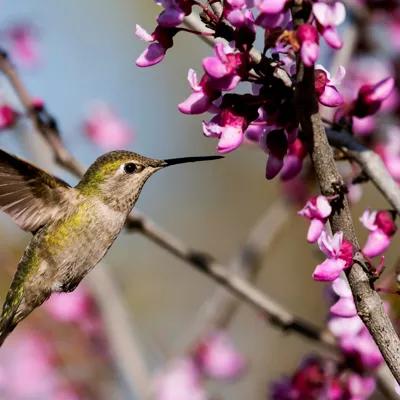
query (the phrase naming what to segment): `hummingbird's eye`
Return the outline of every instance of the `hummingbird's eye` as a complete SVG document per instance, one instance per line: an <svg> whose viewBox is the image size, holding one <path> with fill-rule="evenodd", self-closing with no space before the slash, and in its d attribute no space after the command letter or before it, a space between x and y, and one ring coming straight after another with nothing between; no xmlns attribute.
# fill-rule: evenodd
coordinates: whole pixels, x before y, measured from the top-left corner
<svg viewBox="0 0 400 400"><path fill-rule="evenodd" d="M137 169L137 167L135 163L127 163L124 165L124 169L125 173L129 174L133 174Z"/></svg>

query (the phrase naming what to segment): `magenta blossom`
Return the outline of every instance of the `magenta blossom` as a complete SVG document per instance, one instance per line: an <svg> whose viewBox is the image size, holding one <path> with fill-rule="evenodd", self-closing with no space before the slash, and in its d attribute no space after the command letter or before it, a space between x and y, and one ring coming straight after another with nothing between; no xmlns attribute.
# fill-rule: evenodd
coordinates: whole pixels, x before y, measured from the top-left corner
<svg viewBox="0 0 400 400"><path fill-rule="evenodd" d="M208 335L196 348L194 354L194 358L201 372L206 376L216 379L236 379L243 371L245 366L245 362L242 356L235 348L229 337L224 332L218 332Z"/></svg>
<svg viewBox="0 0 400 400"><path fill-rule="evenodd" d="M214 47L215 56L207 57L203 59L203 68L212 81L212 85L214 89L227 90L231 90L235 88L241 79L240 75L243 70L245 61L243 53L235 52L229 45L219 42Z"/></svg>
<svg viewBox="0 0 400 400"><path fill-rule="evenodd" d="M313 25L309 24L301 24L297 31L297 37L299 41L300 45L300 53L303 63L307 66L313 66L319 55L319 42L318 31Z"/></svg>
<svg viewBox="0 0 400 400"><path fill-rule="evenodd" d="M205 391L201 385L201 382L198 370L192 361L188 359L179 359L171 363L166 370L157 376L154 385L154 396L156 400L206 400L207 396Z"/></svg>
<svg viewBox="0 0 400 400"><path fill-rule="evenodd" d="M351 290L347 281L345 278L340 276L332 282L332 288L334 292L340 298L330 308L330 312L335 315L341 317L353 317L357 315L357 311L354 302Z"/></svg>
<svg viewBox="0 0 400 400"><path fill-rule="evenodd" d="M338 1L330 4L319 1L313 4L313 13L316 18L318 22L318 27L321 33L328 45L335 49L338 49L342 47L342 42L335 27L344 22L346 14L344 4Z"/></svg>
<svg viewBox="0 0 400 400"><path fill-rule="evenodd" d="M93 107L88 117L84 122L84 130L87 136L96 144L100 147L105 150L117 149L126 147L127 144L130 143L133 137L133 133L126 123L119 119L111 109L104 104L100 103Z"/></svg>
<svg viewBox="0 0 400 400"><path fill-rule="evenodd" d="M345 72L344 66L339 67L335 75L331 77L328 71L321 65L317 65L315 71L315 88L318 99L320 103L328 107L336 107L341 105L344 103L344 99L337 89L336 86L340 84L344 78Z"/></svg>
<svg viewBox="0 0 400 400"><path fill-rule="evenodd" d="M307 154L306 148L303 142L298 138L293 142L293 143L289 144L287 154L284 160L283 166L281 171L280 178L283 180L289 180L295 177L302 171L303 161Z"/></svg>
<svg viewBox="0 0 400 400"><path fill-rule="evenodd" d="M307 235L307 241L310 243L315 243L320 237L328 218L332 212L332 208L327 198L323 195L319 195L311 198L306 204L303 209L298 212L298 214L310 220L311 221L309 229Z"/></svg>
<svg viewBox="0 0 400 400"><path fill-rule="evenodd" d="M351 243L343 237L343 232L337 232L332 236L323 231L318 240L319 249L327 256L327 259L316 267L313 273L313 279L319 281L332 281L339 277L340 273L351 265L353 254L353 247Z"/></svg>
<svg viewBox="0 0 400 400"><path fill-rule="evenodd" d="M7 37L10 42L12 59L14 60L22 66L28 68L36 67L40 62L39 42L34 27L28 24L18 24L10 27L6 32Z"/></svg>
<svg viewBox="0 0 400 400"><path fill-rule="evenodd" d="M395 82L393 78L389 77L384 79L373 85L371 84L366 84L361 87L358 92L358 96L352 105L352 115L359 118L363 118L367 116L375 114L381 107L383 102L390 96L394 88Z"/></svg>
<svg viewBox="0 0 400 400"><path fill-rule="evenodd" d="M197 75L193 69L189 69L187 78L193 92L187 99L178 105L178 110L185 114L200 114L205 112L209 110L212 105L212 101L216 99L221 95L221 91L213 89L210 83L210 78L205 74L202 78L200 82L198 82Z"/></svg>
<svg viewBox="0 0 400 400"><path fill-rule="evenodd" d="M149 43L149 45L142 54L138 57L136 61L136 65L140 67L148 67L156 64L162 61L164 58L167 50L173 46L173 38L178 31L176 28L165 28L158 25L156 29L152 34L150 34L140 26L136 24L136 29L135 33L137 37Z"/></svg>
<svg viewBox="0 0 400 400"><path fill-rule="evenodd" d="M378 348L370 334L367 329L364 327L358 334L354 336L348 335L341 338L340 342L340 346L346 355L346 356L356 360L363 368L368 369L373 369L377 367L382 364L383 358Z"/></svg>
<svg viewBox="0 0 400 400"><path fill-rule="evenodd" d="M380 155L388 171L394 179L398 182L400 182L400 129L396 126L390 126L386 131L386 136L384 141L380 143L375 147L375 151Z"/></svg>
<svg viewBox="0 0 400 400"><path fill-rule="evenodd" d="M219 139L217 148L218 152L223 153L231 152L239 147L242 143L244 139L244 130L247 126L245 118L237 115L230 109L224 109L208 122L203 122L203 131L206 137L215 137Z"/></svg>
<svg viewBox="0 0 400 400"><path fill-rule="evenodd" d="M396 225L394 223L393 218L391 213L387 211L371 211L367 209L363 214L360 219L362 223L370 232L366 243L362 250L363 253L368 257L374 257L380 255L386 251L390 244L391 238L395 233L397 229Z"/></svg>
<svg viewBox="0 0 400 400"><path fill-rule="evenodd" d="M164 10L160 14L157 19L158 25L165 27L174 27L179 25L182 23L185 16L191 13L192 6L194 2L189 0L157 0L156 3L164 7Z"/></svg>
<svg viewBox="0 0 400 400"><path fill-rule="evenodd" d="M16 124L19 114L12 108L8 105L4 104L0 106L0 130L4 130L12 127Z"/></svg>

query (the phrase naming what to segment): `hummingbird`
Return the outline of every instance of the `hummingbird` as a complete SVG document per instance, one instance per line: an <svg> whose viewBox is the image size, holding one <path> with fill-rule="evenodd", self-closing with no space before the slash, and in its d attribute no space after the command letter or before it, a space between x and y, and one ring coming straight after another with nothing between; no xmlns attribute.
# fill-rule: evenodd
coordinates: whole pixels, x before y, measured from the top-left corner
<svg viewBox="0 0 400 400"><path fill-rule="evenodd" d="M0 319L0 346L15 326L55 292L72 292L84 277L105 255L121 231L127 218L135 204L147 179L156 172L166 167L178 164L218 159L222 156L187 157L162 160L149 158L130 151L113 151L100 156L89 168L75 187L35 166L0 149L0 209L9 215L23 230L31 232L33 236L20 261L5 300Z"/></svg>

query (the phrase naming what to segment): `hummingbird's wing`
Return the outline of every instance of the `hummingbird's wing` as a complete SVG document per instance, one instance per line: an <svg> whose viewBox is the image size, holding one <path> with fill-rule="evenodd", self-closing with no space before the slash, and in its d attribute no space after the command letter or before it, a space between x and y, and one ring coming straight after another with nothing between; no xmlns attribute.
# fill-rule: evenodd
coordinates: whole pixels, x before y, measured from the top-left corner
<svg viewBox="0 0 400 400"><path fill-rule="evenodd" d="M24 230L34 232L51 220L57 218L65 209L65 204L69 201L68 192L72 189L67 183L24 161L1 150L0 151L0 209L10 215L17 224Z"/></svg>

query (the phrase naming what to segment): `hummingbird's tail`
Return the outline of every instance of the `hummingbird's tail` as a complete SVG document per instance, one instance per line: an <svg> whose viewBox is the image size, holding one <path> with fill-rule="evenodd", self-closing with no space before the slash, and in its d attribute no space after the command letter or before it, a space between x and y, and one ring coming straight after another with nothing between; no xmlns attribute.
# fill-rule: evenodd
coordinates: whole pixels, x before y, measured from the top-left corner
<svg viewBox="0 0 400 400"><path fill-rule="evenodd" d="M21 312L21 304L24 296L22 290L18 291L16 297L14 292L9 292L3 307L2 314L0 320L0 346L1 346L9 334L13 331L16 326L28 313Z"/></svg>

